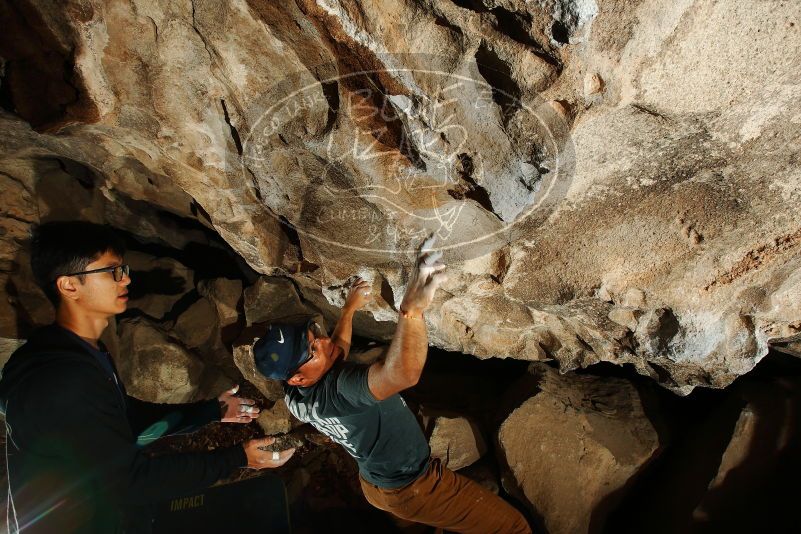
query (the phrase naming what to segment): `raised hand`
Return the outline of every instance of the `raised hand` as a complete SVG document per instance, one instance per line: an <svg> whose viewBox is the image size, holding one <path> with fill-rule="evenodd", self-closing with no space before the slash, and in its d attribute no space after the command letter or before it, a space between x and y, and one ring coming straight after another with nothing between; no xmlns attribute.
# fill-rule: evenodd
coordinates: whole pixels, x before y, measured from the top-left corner
<svg viewBox="0 0 801 534"><path fill-rule="evenodd" d="M437 289L447 280L447 276L442 272L446 266L438 260L443 256L441 251L430 251L436 237L432 236L425 240L419 250L415 268L412 273L401 306L401 313L405 316L420 316L431 303Z"/></svg>
<svg viewBox="0 0 801 534"><path fill-rule="evenodd" d="M349 308L355 311L364 307L372 298L370 284L360 278L356 278L351 287L345 303L344 307Z"/></svg>
<svg viewBox="0 0 801 534"><path fill-rule="evenodd" d="M252 399L236 396L240 385L235 385L233 388L222 393L218 398L221 410L221 421L235 423L248 423L259 417L260 409L256 406L256 402Z"/></svg>

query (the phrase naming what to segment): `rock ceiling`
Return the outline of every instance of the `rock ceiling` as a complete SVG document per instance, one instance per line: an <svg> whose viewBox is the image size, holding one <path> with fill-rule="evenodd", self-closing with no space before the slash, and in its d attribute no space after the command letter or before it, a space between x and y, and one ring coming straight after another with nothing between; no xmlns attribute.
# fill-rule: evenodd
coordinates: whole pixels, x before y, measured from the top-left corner
<svg viewBox="0 0 801 534"><path fill-rule="evenodd" d="M356 326L359 334L380 339L390 332L414 248L428 232L437 234L451 278L428 317L431 343L443 348L488 357L558 361L562 371L603 361L630 365L674 391L686 393L696 386L722 387L752 368L773 341L801 331L801 225L799 221L801 121L801 3L776 1L650 0L434 0L382 1L357 0L70 1L65 4L40 0L3 5L0 167L3 278L13 277L28 226L41 219L78 216L111 224L143 240L179 249L207 237L179 221L192 220L219 235L259 274L292 278L305 299L327 306L340 303L342 286L354 273L372 281L379 296ZM35 304L22 303L29 316L36 317Z"/></svg>

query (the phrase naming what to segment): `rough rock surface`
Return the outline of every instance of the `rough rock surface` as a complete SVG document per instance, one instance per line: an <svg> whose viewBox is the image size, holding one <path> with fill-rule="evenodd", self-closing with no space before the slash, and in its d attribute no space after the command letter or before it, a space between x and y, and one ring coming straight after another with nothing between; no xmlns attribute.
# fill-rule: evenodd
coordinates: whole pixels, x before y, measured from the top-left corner
<svg viewBox="0 0 801 534"><path fill-rule="evenodd" d="M198 390L204 367L201 361L179 344L172 340L155 325L143 319L121 321L119 326L121 346L126 347L125 356L117 359L116 364L123 382L130 395L150 402L171 403L180 403L198 400Z"/></svg>
<svg viewBox="0 0 801 534"><path fill-rule="evenodd" d="M657 431L644 413L641 398L631 383L620 379L585 376L562 376L549 367L538 367L535 371L539 377L539 392L513 411L499 429L498 439L502 461L508 468L507 476L503 478L504 487L511 493L520 497L530 506L535 516L542 517L547 531L555 534L562 533L590 532L604 523L604 518L614 504L615 493L622 488L653 458L659 447Z"/></svg>
<svg viewBox="0 0 801 534"><path fill-rule="evenodd" d="M201 228L214 229L254 270L267 276L293 276L332 305L349 277L357 273L372 282L380 298L355 323L359 334L382 339L392 327L412 249L426 232L436 232L450 266L450 280L428 318L433 343L448 350L529 360L556 359L564 371L602 361L627 363L682 394L699 385L722 388L766 355L769 340L796 335L801 327L801 235L796 214L801 193L798 148L801 137L801 3L782 1L694 0L396 1L299 0L291 3L250 0L106 3L90 0L61 3L25 0L2 6L0 179L4 193L0 216L0 281L3 287L1 336L24 337L23 324L47 322L46 304L26 280L21 244L32 221L70 217L105 221L153 244L180 248L205 239Z"/></svg>
<svg viewBox="0 0 801 534"><path fill-rule="evenodd" d="M470 465L479 460L487 450L486 442L477 424L464 417L449 417L441 416L436 418L429 442L432 457L441 459L443 465L454 471Z"/></svg>
<svg viewBox="0 0 801 534"><path fill-rule="evenodd" d="M283 399L278 399L270 409L263 409L258 417L257 422L261 428L265 435L287 434L293 427L293 422L298 423L291 414Z"/></svg>
<svg viewBox="0 0 801 534"><path fill-rule="evenodd" d="M210 300L215 306L220 327L226 327L237 322L240 316L239 304L242 299L242 281L223 278L217 278L217 279L201 281L198 285L198 292L203 296Z"/></svg>
<svg viewBox="0 0 801 534"><path fill-rule="evenodd" d="M304 306L291 280L279 277L262 277L244 291L244 308L247 326L257 323L269 322L283 319L289 316L295 316L310 312L308 308Z"/></svg>

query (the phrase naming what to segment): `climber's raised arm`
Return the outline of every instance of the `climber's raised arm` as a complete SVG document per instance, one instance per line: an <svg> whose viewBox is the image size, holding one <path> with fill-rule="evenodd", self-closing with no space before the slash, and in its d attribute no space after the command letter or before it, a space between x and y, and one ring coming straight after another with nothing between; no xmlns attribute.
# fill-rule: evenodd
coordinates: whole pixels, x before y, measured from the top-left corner
<svg viewBox="0 0 801 534"><path fill-rule="evenodd" d="M429 251L434 239L429 237L423 244L401 305L397 327L385 359L371 365L368 375L368 385L371 392L379 401L415 385L419 379L426 361L427 351L427 331L423 314L430 304L438 287L448 279L442 271L446 266L437 261L443 253Z"/></svg>

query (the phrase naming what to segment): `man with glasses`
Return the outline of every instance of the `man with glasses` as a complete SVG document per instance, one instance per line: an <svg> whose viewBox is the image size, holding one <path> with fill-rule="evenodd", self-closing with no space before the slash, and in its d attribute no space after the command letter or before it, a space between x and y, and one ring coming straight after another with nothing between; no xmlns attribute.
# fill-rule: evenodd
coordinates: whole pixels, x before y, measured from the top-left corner
<svg viewBox="0 0 801 534"><path fill-rule="evenodd" d="M26 344L14 353L3 369L0 384L0 401L6 420L7 437L5 451L8 474L7 531L31 533L78 532L150 532L149 507L167 499L201 491L241 466L258 469L282 466L295 450L276 452L262 450L274 441L270 438L256 439L233 447L201 453L149 456L137 444L137 435L169 414L169 420L179 419L171 432L187 432L213 421L248 423L260 413L253 400L236 396L236 387L209 401L176 405L147 403L128 395L100 338L111 317L126 310L130 283L129 268L123 261L124 244L109 227L83 222L59 222L43 224L34 231L31 250L31 267L38 283L56 308L56 323L33 332Z"/></svg>
<svg viewBox="0 0 801 534"><path fill-rule="evenodd" d="M399 393L415 385L420 378L427 356L427 332L423 314L429 306L438 287L446 280L440 252L430 252L434 240L429 238L423 245L400 308L396 331L383 359L367 366L346 361L351 343L353 314L370 300L370 286L358 278L351 289L334 332L329 338L315 322L309 322L304 325L272 324L253 347L254 360L260 372L267 377L285 382L285 401L293 415L303 422L308 422L345 448L358 464L362 489L369 503L401 518L426 524L453 532L480 534L494 533L521 534L532 532L522 514L508 503L471 480L452 472L430 457L429 446L417 421Z"/></svg>

